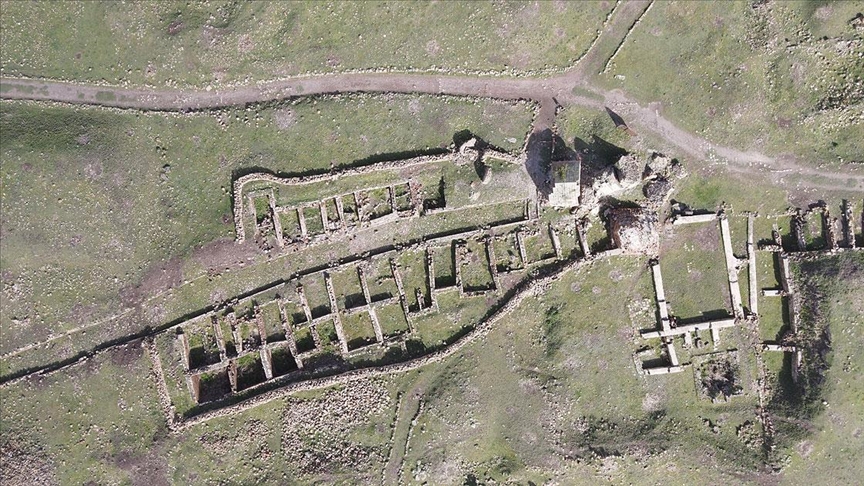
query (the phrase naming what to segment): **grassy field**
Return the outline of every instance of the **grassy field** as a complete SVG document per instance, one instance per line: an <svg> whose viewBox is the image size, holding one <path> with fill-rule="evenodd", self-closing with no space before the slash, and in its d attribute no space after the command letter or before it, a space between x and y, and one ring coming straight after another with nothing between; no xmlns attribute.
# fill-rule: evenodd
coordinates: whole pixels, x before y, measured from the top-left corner
<svg viewBox="0 0 864 486"><path fill-rule="evenodd" d="M3 74L117 84L201 87L250 82L313 72L338 72L367 69L522 72L560 70L574 64L590 46L615 1L590 2L483 3L323 2L142 2L124 6L111 2L88 2L57 5L10 1L2 15Z"/></svg>
<svg viewBox="0 0 864 486"><path fill-rule="evenodd" d="M587 144L591 144L593 135L607 142L620 147L628 147L630 138L627 133L617 128L608 114L603 110L574 106L569 106L562 109L557 118L558 134L569 147L573 148L576 144L576 138Z"/></svg>
<svg viewBox="0 0 864 486"><path fill-rule="evenodd" d="M862 47L860 36L848 22L861 8L853 2L767 2L757 7L751 2L682 2L656 2L629 37L600 82L610 88L622 88L642 102L659 102L661 112L667 117L717 143L777 154L787 154L815 163L860 160L864 148L857 116L861 112L864 93L858 83L864 74L858 60Z"/></svg>
<svg viewBox="0 0 864 486"><path fill-rule="evenodd" d="M615 484L632 482L680 484L706 480L754 483L774 476L762 469L755 396L749 393L722 404L697 399L691 372L663 377L641 377L631 356L642 344L634 332L652 319L653 286L644 262L630 257L604 260L565 275L541 295L529 298L488 335L443 362L417 371L281 398L225 418L213 419L179 434L166 433L145 354L135 345L114 350L62 372L0 389L0 397L13 413L2 415L0 442L9 471L27 471L29 481L57 478L63 485L88 481L121 483L145 477L154 482L191 483L222 481L227 467L236 481L345 484L378 482L387 461L401 394L428 376L416 422L396 427L396 433L409 435L401 476L406 483L458 484L490 481L575 483L603 479ZM860 258L839 257L814 271L824 293L841 287L823 270L834 268L848 285L821 307L820 321L832 326L833 364L826 376L826 412L807 419L812 435L786 426L778 455L787 467L780 479L794 485L816 474L843 482L857 475L856 447L864 421L856 407L862 390L854 373L861 365L854 352L861 338L855 326L863 312L855 297L860 293ZM459 314L462 322L484 307L471 305ZM81 403L103 403L78 414ZM830 457L831 472L820 469ZM737 333L729 332L724 339L735 341ZM419 320L421 327L433 321Z"/></svg>
<svg viewBox="0 0 864 486"><path fill-rule="evenodd" d="M713 222L675 227L673 234L665 237L661 249L660 260L667 300L670 304L672 314L684 320L698 318L703 321L706 317L725 317L731 314L732 309L725 262L718 223ZM747 289L745 285L742 289L746 296Z"/></svg>
<svg viewBox="0 0 864 486"><path fill-rule="evenodd" d="M699 476L717 480L758 462L758 454L745 448L736 435L736 427L753 419L751 399L718 406L696 401L691 374L646 379L637 375L631 353L637 346L628 307L651 298L654 290L646 267L636 259L624 258L598 262L586 270L567 274L541 297L529 299L484 340L448 360L414 428L403 472L409 483L459 484L476 480L477 484L492 482L541 483L552 481L572 483L602 479L617 483L663 481L683 484ZM722 424L716 434L702 423L705 418ZM703 454L712 454L713 460L705 463ZM676 466L667 468L671 460Z"/></svg>
<svg viewBox="0 0 864 486"><path fill-rule="evenodd" d="M137 303L145 297L199 275L209 256L219 261L219 245L210 242L233 238L230 191L233 175L256 167L289 174L324 171L341 166L403 156L392 152L446 148L455 132L468 128L498 146L513 150L520 148L531 119L530 107L452 98L360 97L315 99L293 104L244 110L183 115L159 115L5 102L0 106L2 167L2 276L4 284L3 352L58 331L94 322Z"/></svg>
<svg viewBox="0 0 864 486"><path fill-rule="evenodd" d="M864 361L859 350L863 338L861 324L864 313L861 296L864 291L864 260L860 253L845 253L795 265L797 285L805 292L805 308L802 313L801 332L808 339L828 333L827 342L811 341L805 350L805 398L792 402L801 420L783 424L781 440L793 447L785 461L788 466L784 473L790 481L802 484L809 482L829 482L834 484L855 483L862 472L860 453L864 444L864 414L860 406L864 397L864 384L859 372L864 366ZM814 367L828 367L814 372Z"/></svg>
<svg viewBox="0 0 864 486"><path fill-rule="evenodd" d="M153 383L148 375L149 361L138 345L106 353L83 365L35 382L24 382L0 391L5 406L0 429L0 446L4 454L4 479L13 484L129 484L152 481L156 484L197 484L224 481L224 467L232 468L232 480L243 483L312 480L316 475L304 474L303 468L315 455L331 454L340 446L364 453L369 460L362 464L330 464L319 480L340 484L371 481L386 450L396 385L388 383L358 384L277 400L234 417L212 420L181 435L170 435L165 428ZM322 409L334 415L327 423L315 423Z"/></svg>

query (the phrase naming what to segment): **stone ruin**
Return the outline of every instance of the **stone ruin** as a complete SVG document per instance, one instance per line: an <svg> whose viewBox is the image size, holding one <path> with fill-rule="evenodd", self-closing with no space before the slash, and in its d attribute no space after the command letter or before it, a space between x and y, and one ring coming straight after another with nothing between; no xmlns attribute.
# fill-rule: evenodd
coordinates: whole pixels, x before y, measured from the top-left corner
<svg viewBox="0 0 864 486"><path fill-rule="evenodd" d="M608 208L604 213L604 217L608 220L610 235L616 247L629 254L642 254L655 257L659 252L660 245L659 234L656 227L659 218L655 212L640 207Z"/></svg>
<svg viewBox="0 0 864 486"><path fill-rule="evenodd" d="M314 267L252 294L232 299L170 328L160 335L174 335L182 365L182 377L194 403L198 405L218 401L289 381L301 382L328 369L336 373L350 368L346 360L373 356L382 351L397 347L406 355L408 342L416 337L415 320L420 316L439 312L438 296L446 292L455 292L460 297L483 296L490 298L501 295L514 280L514 273L527 271L534 265L565 259L557 229L551 224L530 218L527 209L519 221L492 223L487 227L425 240L397 248L385 245L378 251L355 256L325 268ZM399 255L412 252L423 256L405 269L399 262ZM167 359L174 352L161 344L153 354L161 353ZM550 248L540 253L527 251L528 241L536 248ZM321 330L331 328L334 335L328 337ZM169 387L161 372L162 388ZM362 324L365 333L358 334L358 324ZM406 277L409 273L415 276L411 284ZM355 331L348 331L350 321Z"/></svg>
<svg viewBox="0 0 864 486"><path fill-rule="evenodd" d="M851 201L843 200L839 218L831 218L827 205L823 202L812 205L806 210L789 211L791 240L785 241L777 224L773 225L772 236L769 241L759 243L758 250L775 254L774 261L782 288L759 289L757 280L756 253L757 247L754 237L755 213L747 212L747 232L746 257L742 258L734 255L727 211L723 209L717 212L695 211L680 205L673 205L672 225L701 224L719 222L723 251L726 262L733 315L725 318L682 324L669 313L658 260L652 260L651 265L659 314L659 329L641 331L642 339L660 339L669 361L658 366L646 367L639 365L639 358L650 353L647 349L633 356L642 374L655 375L682 372L686 366L693 366L698 389L701 395L714 401L741 394L741 386L736 383L737 362L732 351L692 357L694 363L681 363L676 352L674 339L681 335L684 339L684 348L700 348L698 332L709 331L716 351L721 329L739 327L751 331L759 329L758 297L782 297L787 308L789 329L775 341L761 341L756 347L757 358L763 352L782 352L790 354L793 381L798 381L801 367L805 364L801 349L797 342L802 305L800 293L796 290L790 263L792 259L807 258L846 251L861 251L861 246L857 244L856 211ZM744 308L737 274L746 263L748 273L749 307ZM864 235L864 211L860 225Z"/></svg>
<svg viewBox="0 0 864 486"><path fill-rule="evenodd" d="M431 156L420 156L408 159L377 163L323 174L299 177L285 177L263 172L256 172L239 177L233 184L233 205L235 229L237 242L242 243L248 238L254 239L263 251L277 250L281 252L314 244L347 234L359 228L384 225L400 219L421 217L452 209L445 199L441 184L423 186L409 177L391 181L385 185L361 188L350 192L335 194L312 201L282 205L279 194L293 187L303 188L315 183L327 183L348 177L368 175L385 170L407 170L438 164L474 165L481 184L489 184L493 174L487 159L492 158L516 165L524 163L521 158L495 150L480 139L472 138L453 152Z"/></svg>
<svg viewBox="0 0 864 486"><path fill-rule="evenodd" d="M742 395L743 389L740 383L737 352L725 352L711 355L694 369L699 395L714 402L727 401L732 397Z"/></svg>
<svg viewBox="0 0 864 486"><path fill-rule="evenodd" d="M601 213L601 203L604 198L615 197L625 193L642 185L642 191L647 200L647 206L656 209L665 204L673 189L673 181L686 175L679 162L660 153L651 151L646 160L632 153L624 154L614 163L583 179L581 194L581 212L588 212L595 215Z"/></svg>
<svg viewBox="0 0 864 486"><path fill-rule="evenodd" d="M578 206L581 192L581 160L577 158L573 160L557 161L552 161L550 166L551 178L553 184L552 191L548 197L548 203L554 207L574 207Z"/></svg>

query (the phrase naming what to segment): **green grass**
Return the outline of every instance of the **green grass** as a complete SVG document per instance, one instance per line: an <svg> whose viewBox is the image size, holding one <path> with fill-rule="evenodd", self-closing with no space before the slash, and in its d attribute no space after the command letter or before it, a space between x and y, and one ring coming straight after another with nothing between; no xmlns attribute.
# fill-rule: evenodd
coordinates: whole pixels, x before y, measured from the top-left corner
<svg viewBox="0 0 864 486"><path fill-rule="evenodd" d="M731 173L724 172L720 174L693 173L677 183L671 198L697 210L717 211L723 203L727 204L730 211L736 212L753 211L765 215L778 214L784 212L788 205L786 194L782 187L767 185L762 181ZM770 224L767 229L767 233L756 231L754 237L756 241L763 238L770 238ZM746 224L744 232L740 235L746 243ZM756 220L757 229L760 221Z"/></svg>
<svg viewBox="0 0 864 486"><path fill-rule="evenodd" d="M300 328L294 328L294 336L295 342L297 346L298 352L301 353L314 349L314 339L311 334L312 330L308 327L304 327Z"/></svg>
<svg viewBox="0 0 864 486"><path fill-rule="evenodd" d="M517 149L531 122L529 106L442 98L397 96L379 97L360 96L309 100L294 105L186 115L139 114L111 110L4 102L0 106L0 126L4 135L0 143L3 215L0 269L4 280L21 291L5 300L0 325L4 332L3 353L53 333L109 317L148 296L204 274L208 268L195 256L195 249L221 238L233 239L230 192L233 175L256 168L295 174L355 163L371 155L448 146L456 132L466 127L498 146ZM181 314L207 305L214 289L199 285L173 304L186 308ZM274 121L276 110L293 109L297 123L283 130ZM165 307L153 306L144 318L152 325L163 323ZM75 341L76 348L91 339L98 343L100 334L95 332ZM408 109L413 99L421 104L416 114ZM229 123L224 131L219 125L220 117ZM22 357L22 367L32 357Z"/></svg>
<svg viewBox="0 0 864 486"><path fill-rule="evenodd" d="M533 263L556 257L553 244L547 229L541 226L538 230L538 234L523 237L527 258L529 263Z"/></svg>
<svg viewBox="0 0 864 486"><path fill-rule="evenodd" d="M517 241L514 231L501 236L501 240L494 241L494 247L497 269L500 272L514 270L523 268L523 264L519 250Z"/></svg>
<svg viewBox="0 0 864 486"><path fill-rule="evenodd" d="M436 297L440 311L435 313L414 317L414 325L417 330L418 337L427 348L437 348L448 342L455 335L461 333L463 329L475 326L485 314L488 308L487 300L484 296L470 297L460 297L458 291L452 290L441 293Z"/></svg>
<svg viewBox="0 0 864 486"><path fill-rule="evenodd" d="M155 444L166 439L167 431L159 406L154 384L148 375L149 361L139 345L134 345L124 349L116 349L98 356L86 363L40 379L36 382L21 382L0 391L4 411L0 420L0 442L6 446L17 443L32 444L33 449L24 451L32 455L27 461L32 464L42 458L49 465L42 471L24 469L19 477L38 482L40 473L66 484L83 484L89 481L104 483L118 483L129 480L131 471L123 469L126 460L145 463ZM10 464L4 458L4 470Z"/></svg>
<svg viewBox="0 0 864 486"><path fill-rule="evenodd" d="M583 142L591 144L593 135L597 137L619 147L627 146L630 136L622 130L618 129L606 111L577 106L569 106L561 110L557 117L558 133L564 141L568 147L574 147L574 142L577 138Z"/></svg>
<svg viewBox="0 0 864 486"><path fill-rule="evenodd" d="M668 236L662 239L660 261L666 297L670 305L670 313L682 319L705 318L707 312L713 318L731 315L731 305L725 260L718 225L713 222L674 227L674 236ZM742 290L746 293L746 285Z"/></svg>
<svg viewBox="0 0 864 486"><path fill-rule="evenodd" d="M789 327L784 318L785 312L784 308L786 304L785 298L779 297L766 297L761 294L762 289L780 289L781 286L777 272L774 253L758 252L756 257L757 265L757 280L759 292L758 300L761 338L766 341L774 341L778 339L781 330Z"/></svg>
<svg viewBox="0 0 864 486"><path fill-rule="evenodd" d="M409 326L402 309L398 304L385 305L387 306L378 307L375 311L382 329L382 332L385 337L392 336L408 332Z"/></svg>
<svg viewBox="0 0 864 486"><path fill-rule="evenodd" d="M111 2L91 2L53 6L20 2L9 3L2 18L3 74L121 84L201 87L283 77L311 72L336 72L374 68L464 71L538 71L570 67L587 49L615 2L512 4L364 2L360 3L242 3L220 1L199 3L173 2L141 3L122 7Z"/></svg>
<svg viewBox="0 0 864 486"><path fill-rule="evenodd" d="M336 345L338 342L338 336L336 332L335 325L332 321L329 320L317 325L317 331L322 343L322 347L325 347L329 345Z"/></svg>
<svg viewBox="0 0 864 486"><path fill-rule="evenodd" d="M839 2L817 8L822 2L781 2L759 9L751 8L751 2L661 2L652 7L629 37L601 82L609 88L622 88L642 102L660 102L662 115L716 143L777 154L791 154L807 161L861 160L862 146L860 130L844 110L859 111L863 95L846 81L847 77L861 78L862 72L855 48L841 55L835 45L855 38L854 30L847 22L859 9L851 2Z"/></svg>
<svg viewBox="0 0 864 486"><path fill-rule="evenodd" d="M455 285L454 248L452 243L444 246L439 246L430 250L432 254L432 261L434 268L434 284L436 288L442 288Z"/></svg>
<svg viewBox="0 0 864 486"><path fill-rule="evenodd" d="M336 295L339 308L343 309L353 308L363 304L365 300L356 267L349 267L332 274L333 284Z"/></svg>
<svg viewBox="0 0 864 486"><path fill-rule="evenodd" d="M484 242L475 239L471 239L465 242L465 248L468 252L461 262L461 275L463 287L467 290L484 290L493 288L495 283L489 268L489 263Z"/></svg>
<svg viewBox="0 0 864 486"><path fill-rule="evenodd" d="M358 312L348 316L343 316L342 321L345 332L345 337L350 351L374 343L376 339L372 322L368 312Z"/></svg>
<svg viewBox="0 0 864 486"><path fill-rule="evenodd" d="M418 288L423 297L424 303L423 309L430 305L430 291L428 283L428 278L425 266L425 253L418 250L413 251L404 251L395 256L399 265L398 270L401 275L402 282L404 290L409 307L414 311L422 310L417 295Z"/></svg>
<svg viewBox="0 0 864 486"><path fill-rule="evenodd" d="M285 330L282 324L282 317L278 305L274 302L263 306L261 309L261 317L267 342L273 342L280 341L285 339Z"/></svg>
<svg viewBox="0 0 864 486"><path fill-rule="evenodd" d="M385 256L372 259L367 276L367 283L370 293L370 297L373 302L392 297L398 297L398 289L392 274L390 262L390 255Z"/></svg>
<svg viewBox="0 0 864 486"><path fill-rule="evenodd" d="M807 438L807 443L795 441L792 445L809 447L799 447L791 455L786 474L804 483L812 481L828 481L837 483L854 482L863 471L859 455L863 439L860 431L864 429L864 413L859 405L864 399L864 383L860 374L856 372L864 367L864 359L859 351L863 337L860 323L864 314L860 297L863 288L861 270L864 266L861 256L847 254L824 259L809 266L803 276L816 292L831 292L820 307L820 315L809 317L805 325L829 326L831 334L831 365L825 375L822 399L827 403L826 411L812 420L812 424L818 432ZM808 451L807 458L799 451ZM817 318L817 322L809 321L813 317Z"/></svg>
<svg viewBox="0 0 864 486"><path fill-rule="evenodd" d="M471 475L479 481L546 482L555 472L557 480L568 483L585 483L602 479L617 483L669 480L686 484L700 474L717 478L735 471L745 471L759 463L759 451L746 449L736 435L736 427L754 418L752 399L719 406L696 400L691 373L641 379L635 372L631 352L636 348L626 304L653 296L650 277L642 263L629 257L596 262L585 270L567 273L540 296L527 299L513 314L503 319L492 333L446 361L417 422L403 472L429 484L461 482ZM708 451L716 463L706 471L695 457ZM706 417L721 425L716 435L701 423ZM618 282L608 277L615 270L626 276ZM544 315L543 309L558 308L558 312ZM675 468L666 468L673 453Z"/></svg>

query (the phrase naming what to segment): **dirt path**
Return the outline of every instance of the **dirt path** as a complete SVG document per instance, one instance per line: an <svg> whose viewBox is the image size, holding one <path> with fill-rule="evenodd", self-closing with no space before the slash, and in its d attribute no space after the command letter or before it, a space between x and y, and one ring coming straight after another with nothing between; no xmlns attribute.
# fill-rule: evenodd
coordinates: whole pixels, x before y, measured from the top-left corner
<svg viewBox="0 0 864 486"><path fill-rule="evenodd" d="M658 135L685 153L699 160L709 160L715 155L749 173L768 173L774 170L793 171L801 175L811 175L839 181L837 185L813 183L813 187L826 190L841 188L847 190L864 190L864 170L851 166L836 166L830 172L755 152L744 152L734 148L716 145L678 127L655 110L638 104L619 91L606 91L591 85L583 67L553 78L512 79L413 74L347 74L276 81L253 86L214 91L169 91L102 87L72 84L52 81L0 78L0 98L60 102L157 111L179 111L220 108L310 95L355 92L378 92L419 93L485 97L509 100L531 100L541 104L535 128L541 130L553 126L557 106L577 105L600 109L607 106L620 113L634 129ZM577 86L597 96L582 96L572 93ZM596 46L608 46L610 42L598 42Z"/></svg>
<svg viewBox="0 0 864 486"><path fill-rule="evenodd" d="M422 410L422 402L429 386L438 376L440 372L422 374L401 397L401 402L398 408L389 457L383 475L382 484L389 485L404 484L403 473L405 456L408 450L409 441L418 418Z"/></svg>
<svg viewBox="0 0 864 486"><path fill-rule="evenodd" d="M554 91L548 79L536 78L507 79L503 78L387 73L353 73L298 78L260 83L256 85L209 91L202 90L173 91L92 86L50 81L0 78L0 91L3 99L27 99L159 111L183 111L221 108L259 102L276 101L292 97L353 92L388 93L424 93L498 98L507 100L526 99L535 100L554 96Z"/></svg>
<svg viewBox="0 0 864 486"><path fill-rule="evenodd" d="M573 81L596 75L604 70L612 57L618 52L625 40L636 24L653 3L653 0L631 0L618 4L615 8L608 22L601 33L585 55L579 61L576 67L565 75Z"/></svg>
<svg viewBox="0 0 864 486"><path fill-rule="evenodd" d="M777 157L773 158L755 151L744 151L731 147L717 145L703 138L682 129L661 115L657 109L640 105L619 91L596 91L598 95L602 95L605 100L605 105L621 115L634 130L654 133L676 147L683 153L696 159L719 165L726 165L732 172L768 176L774 183L782 183L791 175L799 178L799 182L808 187L828 191L840 190L849 191L864 191L864 166L836 165L827 170L809 165L803 165L789 158Z"/></svg>

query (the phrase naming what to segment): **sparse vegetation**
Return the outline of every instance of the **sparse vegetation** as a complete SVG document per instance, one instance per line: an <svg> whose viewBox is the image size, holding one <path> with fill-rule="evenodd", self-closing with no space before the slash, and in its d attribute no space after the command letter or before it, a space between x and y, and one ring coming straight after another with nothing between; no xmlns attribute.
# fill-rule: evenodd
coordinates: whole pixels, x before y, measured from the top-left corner
<svg viewBox="0 0 864 486"><path fill-rule="evenodd" d="M12 2L4 12L2 26L4 51L3 74L123 84L173 86L220 86L315 72L322 73L377 69L519 73L562 69L571 65L584 54L615 2L462 5L410 4L378 1L364 5L351 3L241 3L210 1L198 3L143 3L122 8L109 2L72 4L50 8L46 5Z"/></svg>
<svg viewBox="0 0 864 486"><path fill-rule="evenodd" d="M728 144L745 150L758 149L774 154L787 154L811 164L859 161L864 150L856 113L860 113L864 93L861 82L864 76L859 59L862 48L860 35L850 22L860 8L851 2L682 2L658 2L644 17L623 46L609 70L602 78L608 87L623 88L644 103L654 102L662 113L716 143Z"/></svg>

